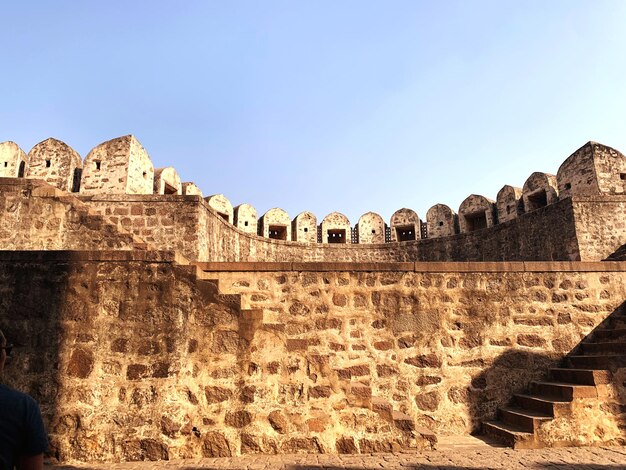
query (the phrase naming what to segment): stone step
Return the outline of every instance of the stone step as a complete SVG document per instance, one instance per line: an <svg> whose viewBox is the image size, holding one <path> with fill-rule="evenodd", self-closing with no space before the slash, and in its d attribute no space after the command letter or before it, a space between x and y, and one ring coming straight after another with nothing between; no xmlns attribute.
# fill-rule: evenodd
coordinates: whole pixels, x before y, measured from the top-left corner
<svg viewBox="0 0 626 470"><path fill-rule="evenodd" d="M573 383L583 385L591 385L608 384L611 380L611 373L607 370L585 369L563 368L554 368L550 370L551 376L558 382Z"/></svg>
<svg viewBox="0 0 626 470"><path fill-rule="evenodd" d="M569 413L569 409L570 403L566 401L560 400L551 397L523 394L517 394L513 396L514 406L528 410L534 411L545 415L554 417L567 414Z"/></svg>
<svg viewBox="0 0 626 470"><path fill-rule="evenodd" d="M573 355L567 357L567 364L573 368L592 369L614 370L621 367L626 367L626 355L610 355L606 354L600 355L593 355L588 354L584 355Z"/></svg>
<svg viewBox="0 0 626 470"><path fill-rule="evenodd" d="M505 407L498 410L500 421L516 426L525 431L533 433L542 422L552 420L553 417L544 413L526 409L514 407Z"/></svg>
<svg viewBox="0 0 626 470"><path fill-rule="evenodd" d="M533 382L531 385L531 391L535 394L542 396L552 397L566 401L570 401L576 398L590 398L597 397L597 391L595 386L583 385L561 382Z"/></svg>
<svg viewBox="0 0 626 470"><path fill-rule="evenodd" d="M586 342L581 344L581 351L583 355L606 354L613 354L620 353L626 351L626 342L620 342Z"/></svg>
<svg viewBox="0 0 626 470"><path fill-rule="evenodd" d="M535 434L524 431L521 427L497 421L488 421L483 423L482 429L483 433L494 438L503 443L516 449L528 449L537 448L538 444L535 439Z"/></svg>
<svg viewBox="0 0 626 470"><path fill-rule="evenodd" d="M626 328L603 328L601 329L597 329L593 331L592 337L596 340L614 340L619 339L626 338Z"/></svg>

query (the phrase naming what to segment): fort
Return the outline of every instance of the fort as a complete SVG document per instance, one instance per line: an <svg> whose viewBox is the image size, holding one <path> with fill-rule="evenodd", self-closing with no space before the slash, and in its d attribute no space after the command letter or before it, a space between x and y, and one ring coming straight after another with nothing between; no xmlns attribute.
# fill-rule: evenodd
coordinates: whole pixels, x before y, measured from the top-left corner
<svg viewBox="0 0 626 470"><path fill-rule="evenodd" d="M13 142L0 143L0 290L0 327L20 348L4 379L39 400L51 442L50 456L61 462L139 460L229 456L250 453L360 453L436 448L438 436L485 432L518 448L623 444L626 440L626 156L607 146L590 141L566 159L555 174L533 172L521 188L504 185L494 200L478 195L468 195L456 212L443 203L432 206L423 219L411 209L399 208L387 222L373 211L362 215L354 225L338 211L319 220L309 211L291 217L278 207L259 216L252 204L233 205L221 194L206 197L194 182L182 182L174 167L154 168L147 152L134 136L124 136L95 146L84 159L64 142L48 138L26 153Z"/></svg>

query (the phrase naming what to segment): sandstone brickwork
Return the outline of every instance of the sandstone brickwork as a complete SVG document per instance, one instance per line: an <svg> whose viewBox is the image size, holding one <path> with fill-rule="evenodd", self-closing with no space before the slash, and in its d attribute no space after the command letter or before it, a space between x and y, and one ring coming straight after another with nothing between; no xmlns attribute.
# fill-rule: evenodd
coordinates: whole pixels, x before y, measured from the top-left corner
<svg viewBox="0 0 626 470"><path fill-rule="evenodd" d="M205 198L210 207L214 209L218 214L221 217L228 222L232 224L233 222L233 207L229 200L222 194L215 194L217 195L212 195Z"/></svg>
<svg viewBox="0 0 626 470"><path fill-rule="evenodd" d="M194 183L192 182L185 182L181 184L182 192L183 195L197 195L201 197L203 196L201 189Z"/></svg>
<svg viewBox="0 0 626 470"><path fill-rule="evenodd" d="M528 178L524 184L522 191L523 206L525 212L530 212L558 201L557 180L556 176L540 172L533 172Z"/></svg>
<svg viewBox="0 0 626 470"><path fill-rule="evenodd" d="M287 212L279 208L272 208L265 213L259 220L261 234L263 237L281 240L292 240L291 229L291 220Z"/></svg>
<svg viewBox="0 0 626 470"><path fill-rule="evenodd" d="M294 241L305 243L317 243L317 220L314 214L306 211L297 215L292 222L292 237Z"/></svg>

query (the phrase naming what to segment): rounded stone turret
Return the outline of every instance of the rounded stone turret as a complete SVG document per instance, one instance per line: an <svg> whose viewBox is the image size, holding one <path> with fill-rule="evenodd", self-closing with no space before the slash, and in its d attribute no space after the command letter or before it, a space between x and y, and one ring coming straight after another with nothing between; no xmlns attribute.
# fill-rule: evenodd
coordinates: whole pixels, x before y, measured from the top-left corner
<svg viewBox="0 0 626 470"><path fill-rule="evenodd" d="M558 201L557 183L556 176L550 174L539 172L533 172L527 179L523 186L522 195L524 211L527 213Z"/></svg>
<svg viewBox="0 0 626 470"><path fill-rule="evenodd" d="M348 218L344 214L337 212L332 212L325 217L321 223L322 243L326 243L351 244L351 226Z"/></svg>
<svg viewBox="0 0 626 470"><path fill-rule="evenodd" d="M25 177L25 172L27 159L27 155L15 142L8 141L0 143L0 177L9 177L13 178L18 177Z"/></svg>
<svg viewBox="0 0 626 470"><path fill-rule="evenodd" d="M496 205L499 224L517 218L518 215L524 213L522 195L522 189L508 185L504 185L498 193L496 199Z"/></svg>
<svg viewBox="0 0 626 470"><path fill-rule="evenodd" d="M460 205L458 213L460 233L466 233L494 226L495 224L495 218L494 213L495 201L480 195L471 194Z"/></svg>
<svg viewBox="0 0 626 470"><path fill-rule="evenodd" d="M80 193L85 194L153 194L154 168L150 157L139 141L132 135L127 135L104 142L90 151L85 159L82 175Z"/></svg>
<svg viewBox="0 0 626 470"><path fill-rule="evenodd" d="M82 159L78 153L62 141L53 138L49 138L33 146L27 157L28 163L26 169L25 176L29 178L35 178L44 180L51 185L68 192L76 192L80 186L81 180Z"/></svg>
<svg viewBox="0 0 626 470"><path fill-rule="evenodd" d="M395 242L417 240L421 238L421 222L417 213L411 209L405 208L401 208L392 215L390 220L391 234L391 241Z"/></svg>
<svg viewBox="0 0 626 470"><path fill-rule="evenodd" d="M158 168L154 170L154 194L181 195L182 193L182 186L180 178L176 170L172 167L167 167L163 168Z"/></svg>
<svg viewBox="0 0 626 470"><path fill-rule="evenodd" d="M372 212L367 212L360 217L357 226L358 238L359 244L380 244L385 243L385 223L383 219L379 214Z"/></svg>
<svg viewBox="0 0 626 470"><path fill-rule="evenodd" d="M286 211L279 208L272 208L265 213L259 220L261 234L263 237L281 240L291 240L291 220Z"/></svg>
<svg viewBox="0 0 626 470"><path fill-rule="evenodd" d="M456 214L449 206L442 204L436 204L429 209L426 216L427 224L427 230L428 238L438 238L453 235L457 232L457 227L458 223Z"/></svg>
<svg viewBox="0 0 626 470"><path fill-rule="evenodd" d="M209 206L215 210L223 219L232 224L233 222L233 207L229 200L222 194L216 194L206 197L205 200L209 205Z"/></svg>
<svg viewBox="0 0 626 470"><path fill-rule="evenodd" d="M317 243L317 221L316 217L312 212L304 211L297 215L292 222L292 240L295 241L307 243Z"/></svg>
<svg viewBox="0 0 626 470"><path fill-rule="evenodd" d="M255 208L249 204L243 203L234 208L234 225L241 230L248 233L257 234L258 223L257 216L257 212Z"/></svg>
<svg viewBox="0 0 626 470"><path fill-rule="evenodd" d="M557 174L557 186L560 199L571 196L587 196L605 194L626 194L626 157L620 152L612 148L596 142L588 142L564 161L559 168Z"/></svg>

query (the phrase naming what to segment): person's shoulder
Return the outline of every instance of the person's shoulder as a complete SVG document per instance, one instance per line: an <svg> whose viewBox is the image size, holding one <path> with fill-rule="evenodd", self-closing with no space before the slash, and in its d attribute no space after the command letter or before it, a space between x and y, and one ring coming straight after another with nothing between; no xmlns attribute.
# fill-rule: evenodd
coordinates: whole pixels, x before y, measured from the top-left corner
<svg viewBox="0 0 626 470"><path fill-rule="evenodd" d="M25 393L18 391L0 383L0 398L6 401L10 401L14 403L29 407L34 406L38 406L36 401L29 395Z"/></svg>

